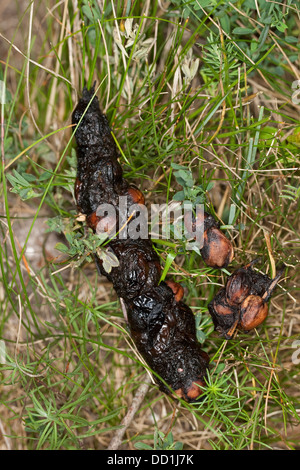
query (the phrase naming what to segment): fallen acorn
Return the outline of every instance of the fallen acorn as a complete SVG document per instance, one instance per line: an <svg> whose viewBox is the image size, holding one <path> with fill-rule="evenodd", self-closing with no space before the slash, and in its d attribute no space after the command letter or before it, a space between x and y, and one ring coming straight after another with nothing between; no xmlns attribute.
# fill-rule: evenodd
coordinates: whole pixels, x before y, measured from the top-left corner
<svg viewBox="0 0 300 470"><path fill-rule="evenodd" d="M145 204L145 200L144 196L141 191L137 188L133 186L131 186L128 190L128 195L130 196L133 203L138 204L144 205Z"/></svg>
<svg viewBox="0 0 300 470"><path fill-rule="evenodd" d="M168 280L167 279L166 283L171 289L173 291L175 298L176 301L180 301L183 297L184 293L184 290L182 286L178 283L174 281Z"/></svg>
<svg viewBox="0 0 300 470"><path fill-rule="evenodd" d="M194 235L197 229L200 230L201 223L203 226L203 245L200 251L203 260L207 266L219 269L227 267L232 261L234 257L234 252L232 244L230 241L220 229L219 224L212 215L205 211L203 214L198 214L197 217L189 211L185 216L184 221L188 236L197 239Z"/></svg>
<svg viewBox="0 0 300 470"><path fill-rule="evenodd" d="M242 303L240 307L240 315L239 328L243 330L248 331L253 329L260 325L266 318L268 314L268 306L266 302L262 297L255 295L249 295Z"/></svg>
<svg viewBox="0 0 300 470"><path fill-rule="evenodd" d="M233 247L231 243L228 239L220 229L216 227L212 227L204 232L203 241L204 241L203 246L200 250L201 255L206 265L215 268L224 268L228 266L232 261L234 256Z"/></svg>
<svg viewBox="0 0 300 470"><path fill-rule="evenodd" d="M232 339L237 328L247 332L259 326L266 318L268 314L268 301L282 274L283 270L282 268L274 279L273 279L252 269L253 264L258 260L255 260L245 266L236 270L228 279L224 288L220 290L209 304L208 309L214 324L215 330L227 339Z"/></svg>

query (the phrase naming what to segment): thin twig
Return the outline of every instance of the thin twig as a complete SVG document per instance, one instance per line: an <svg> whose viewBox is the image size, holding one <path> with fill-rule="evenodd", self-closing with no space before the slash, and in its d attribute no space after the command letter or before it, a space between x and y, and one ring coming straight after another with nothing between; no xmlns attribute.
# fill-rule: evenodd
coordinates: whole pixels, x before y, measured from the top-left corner
<svg viewBox="0 0 300 470"><path fill-rule="evenodd" d="M122 440L127 428L128 428L132 421L144 398L147 393L149 386L151 380L149 376L146 376L144 382L140 386L137 391L132 401L132 404L129 406L128 411L121 423L122 427L117 430L115 434L111 440L107 449L110 450L117 450L122 443Z"/></svg>
<svg viewBox="0 0 300 470"><path fill-rule="evenodd" d="M4 427L1 420L0 421L0 432L2 435L6 446L8 450L10 450L12 449L12 445L11 440L6 434Z"/></svg>
<svg viewBox="0 0 300 470"><path fill-rule="evenodd" d="M114 450L118 449L122 442L123 437L128 427L131 423L144 398L148 391L150 382L152 381L152 377L149 372L143 382L138 389L132 401L132 404L129 406L128 411L121 423L121 427L117 430L110 442L107 450ZM127 323L128 318L126 306L124 300L120 298L121 305L124 317Z"/></svg>

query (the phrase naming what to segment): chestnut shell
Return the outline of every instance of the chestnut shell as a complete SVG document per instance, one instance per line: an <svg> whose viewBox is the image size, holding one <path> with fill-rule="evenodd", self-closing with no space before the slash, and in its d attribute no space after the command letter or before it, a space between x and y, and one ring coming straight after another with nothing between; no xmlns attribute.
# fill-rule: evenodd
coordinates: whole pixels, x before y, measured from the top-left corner
<svg viewBox="0 0 300 470"><path fill-rule="evenodd" d="M268 312L268 307L267 302L273 290L274 290L281 275L281 272L273 279L252 269L253 261L247 265L236 270L228 279L225 287L220 290L208 305L208 309L214 324L215 330L227 339L231 339L235 332L236 328L246 331L250 331L260 325L266 319Z"/></svg>

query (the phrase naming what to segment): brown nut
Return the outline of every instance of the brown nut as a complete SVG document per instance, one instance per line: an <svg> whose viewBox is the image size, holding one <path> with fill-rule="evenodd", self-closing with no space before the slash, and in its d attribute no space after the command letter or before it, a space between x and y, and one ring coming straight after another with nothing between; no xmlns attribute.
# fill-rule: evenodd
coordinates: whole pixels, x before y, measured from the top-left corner
<svg viewBox="0 0 300 470"><path fill-rule="evenodd" d="M205 385L203 381L199 379L191 384L186 393L188 400L190 401L194 400L203 394L203 388Z"/></svg>
<svg viewBox="0 0 300 470"><path fill-rule="evenodd" d="M145 204L145 200L144 196L140 190L134 187L130 187L128 190L128 193L131 199L134 204L139 204L143 205Z"/></svg>
<svg viewBox="0 0 300 470"><path fill-rule="evenodd" d="M93 212L93 213L88 216L87 216L86 220L89 227L93 229L93 231L97 232L98 234L106 232L111 233L115 228L116 222L115 217L110 216L108 215L103 217L97 216L96 212Z"/></svg>
<svg viewBox="0 0 300 470"><path fill-rule="evenodd" d="M242 270L238 270L238 271L230 276L226 284L226 295L227 301L230 305L234 305L241 304L248 295L250 291L250 287L251 281L247 272Z"/></svg>
<svg viewBox="0 0 300 470"><path fill-rule="evenodd" d="M200 229L204 230L203 235L203 246L200 251L204 261L208 266L216 268L222 268L227 266L232 260L234 256L233 248L231 242L226 237L222 231L218 228L218 224L211 214L200 211L196 218L190 210L184 215L184 223L188 236L192 237L196 240L195 232Z"/></svg>
<svg viewBox="0 0 300 470"><path fill-rule="evenodd" d="M268 306L260 296L254 295L249 295L242 303L240 309L240 319L239 328L245 331L248 331L253 329L260 325L266 318L268 314Z"/></svg>
<svg viewBox="0 0 300 470"><path fill-rule="evenodd" d="M94 230L92 231L96 231L96 228L98 223L100 219L101 218L96 215L96 212L94 212L92 213L86 217L86 221L88 226Z"/></svg>
<svg viewBox="0 0 300 470"><path fill-rule="evenodd" d="M232 315L233 313L233 311L231 307L224 302L224 303L214 300L212 303L212 306L217 315Z"/></svg>
<svg viewBox="0 0 300 470"><path fill-rule="evenodd" d="M204 232L204 242L203 247L200 251L203 259L206 264L211 267L218 268L222 268L227 266L233 260L234 254L233 247L230 241L226 237L222 231L215 227L211 227L211 228Z"/></svg>
<svg viewBox="0 0 300 470"><path fill-rule="evenodd" d="M191 383L191 384L186 390L182 388L178 389L174 392L179 398L183 398L185 400L189 402L195 401L198 398L204 393L204 391L202 387L205 387L205 384L203 380L199 379Z"/></svg>
<svg viewBox="0 0 300 470"><path fill-rule="evenodd" d="M216 332L217 330L224 337L227 339L231 339L236 329L239 319L240 312L238 307L234 305L229 305L226 298L226 292L224 287L208 305L208 309L213 321Z"/></svg>
<svg viewBox="0 0 300 470"><path fill-rule="evenodd" d="M175 298L175 299L177 302L181 300L182 299L184 294L184 290L182 286L174 281L170 280L169 279L166 283L171 289L173 291Z"/></svg>

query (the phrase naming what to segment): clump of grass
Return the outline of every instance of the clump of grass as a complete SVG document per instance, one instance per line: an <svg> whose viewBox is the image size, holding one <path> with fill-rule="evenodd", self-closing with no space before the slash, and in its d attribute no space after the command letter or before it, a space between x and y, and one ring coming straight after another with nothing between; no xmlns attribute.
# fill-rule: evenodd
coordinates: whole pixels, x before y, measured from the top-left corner
<svg viewBox="0 0 300 470"><path fill-rule="evenodd" d="M69 116L84 84L90 85L96 80L98 97L113 127L126 177L142 187L148 204L186 197L202 200L219 220L236 247L234 264L222 272L205 267L197 252L186 253L181 244L162 240L155 246L165 267L164 276L173 277L185 287L185 299L195 313L199 341L211 357L211 372L203 401L196 406L172 401L151 384L144 402L124 435L123 448L244 449L297 448L299 423L299 362L296 348L299 329L297 298L299 278L297 270L299 215L299 104L293 83L299 80L298 9L296 4L258 1L224 3L172 0L166 10L161 2L100 2L84 0L77 3L33 2L23 11L16 10L16 25L3 27L0 44L3 60L0 68L2 185L1 189L0 300L2 313L0 335L1 400L0 441L2 448L35 449L106 449L140 384L145 380L146 367L128 336L120 305L109 283L99 277L89 256L95 240L84 236L82 221L77 220L73 189L76 167ZM280 263L287 265L286 276L272 298L268 320L255 333L239 334L231 343L216 336L206 307L233 268L259 257L259 269L272 275ZM54 247L59 243L69 247L63 253ZM12 6L3 1L3 11Z"/></svg>

